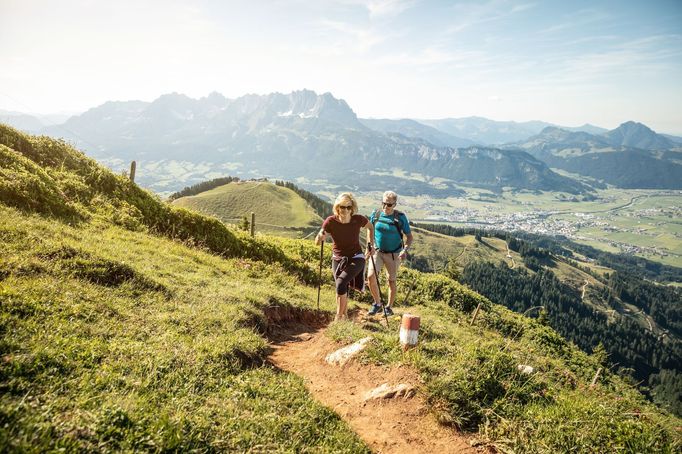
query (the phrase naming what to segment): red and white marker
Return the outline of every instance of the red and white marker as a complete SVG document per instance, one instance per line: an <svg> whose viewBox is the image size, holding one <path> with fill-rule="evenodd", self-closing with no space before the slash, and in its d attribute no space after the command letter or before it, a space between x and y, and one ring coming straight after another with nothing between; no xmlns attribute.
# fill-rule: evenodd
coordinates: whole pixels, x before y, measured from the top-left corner
<svg viewBox="0 0 682 454"><path fill-rule="evenodd" d="M402 317L399 338L404 351L417 345L418 339L418 332L420 324L420 317L418 316L405 313Z"/></svg>

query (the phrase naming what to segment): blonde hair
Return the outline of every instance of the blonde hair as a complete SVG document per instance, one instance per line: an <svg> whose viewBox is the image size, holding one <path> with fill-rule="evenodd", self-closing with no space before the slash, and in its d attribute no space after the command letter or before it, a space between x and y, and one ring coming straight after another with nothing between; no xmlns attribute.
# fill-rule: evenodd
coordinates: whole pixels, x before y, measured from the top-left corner
<svg viewBox="0 0 682 454"><path fill-rule="evenodd" d="M333 208L334 214L338 216L340 215L339 210L339 206L343 204L347 207L347 202L350 202L352 206L351 212L351 216L358 212L358 206L356 201L352 193L348 192L345 192L338 195L334 203Z"/></svg>

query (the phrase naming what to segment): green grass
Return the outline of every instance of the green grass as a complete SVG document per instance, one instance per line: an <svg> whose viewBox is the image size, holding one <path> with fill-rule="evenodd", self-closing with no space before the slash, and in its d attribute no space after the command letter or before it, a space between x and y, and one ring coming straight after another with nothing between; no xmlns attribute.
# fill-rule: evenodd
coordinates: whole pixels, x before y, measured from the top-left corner
<svg viewBox="0 0 682 454"><path fill-rule="evenodd" d="M522 258L517 252L508 251L505 241L497 238L485 237L482 242L477 241L473 235L465 235L458 237L449 236L417 228L413 232L415 238L412 249L413 258L427 263L431 269L442 271L447 264L453 264L460 270L470 263L480 261L503 262L512 267L512 257L514 267L525 268ZM511 258L507 257L508 252Z"/></svg>
<svg viewBox="0 0 682 454"><path fill-rule="evenodd" d="M680 421L676 418L662 414L646 403L634 389L607 370L594 390L589 387L592 378L601 365L599 356L590 356L581 352L550 329L494 305L483 312L474 326L469 326L470 315L433 300L424 300L422 305L399 309L422 317L418 348L403 353L393 333L378 329L372 323L360 331L356 325L340 324L327 334L346 343L371 334L375 339L363 355L366 361L387 364L407 364L420 370L424 389L434 416L443 424L455 426L466 431L477 431L479 436L503 452L674 452L680 447L680 436L673 427ZM516 369L519 364L531 365L536 371L527 376Z"/></svg>
<svg viewBox="0 0 682 454"><path fill-rule="evenodd" d="M34 216L27 217L0 205L0 234L5 278L0 284L2 345L1 350L0 384L2 388L0 442L4 450L175 450L246 450L259 446L264 450L357 452L367 449L336 415L313 401L299 378L266 367L267 343L260 333L268 326L262 310L267 305L309 306L315 297L315 288L301 287L278 266L236 259L224 259L170 240L109 226L70 227ZM324 291L322 306L328 310L334 305L332 292Z"/></svg>
<svg viewBox="0 0 682 454"><path fill-rule="evenodd" d="M366 447L335 412L315 402L297 377L267 365L268 343L265 334L271 326L264 311L272 306L313 310L316 300L316 268L319 249L309 242L263 236L253 239L229 229L215 220L168 206L60 142L27 136L0 126L0 143L4 143L0 188L0 382L0 451L180 451L369 452ZM334 324L328 333L342 343L371 333L375 338L363 359L377 364L404 363L420 371L424 393L434 414L441 422L476 432L489 443L506 451L558 452L570 445L575 452L643 451L675 452L680 447L679 420L659 411L608 369L592 395L587 386L602 359L584 354L548 328L501 308L447 277L403 269L399 279L399 289L413 288L407 309L422 316L419 348L403 354L395 329L385 330L375 321L362 326L346 323ZM323 286L321 308L331 314L336 301L332 286ZM538 372L530 376L519 374L517 364L532 364ZM475 325L470 326L471 312L480 303L484 309ZM325 267L324 282L331 283L330 271ZM550 430L562 423L562 431Z"/></svg>
<svg viewBox="0 0 682 454"><path fill-rule="evenodd" d="M289 230L294 229L298 231L315 226L321 225L322 220L306 202L303 198L290 189L278 186L269 182L233 182L199 194L195 196L183 197L174 201L173 205L189 209L218 218L222 221L232 224L236 224L245 216L251 221L251 213L256 213L256 231L285 233ZM286 229L280 229L271 226L280 226Z"/></svg>

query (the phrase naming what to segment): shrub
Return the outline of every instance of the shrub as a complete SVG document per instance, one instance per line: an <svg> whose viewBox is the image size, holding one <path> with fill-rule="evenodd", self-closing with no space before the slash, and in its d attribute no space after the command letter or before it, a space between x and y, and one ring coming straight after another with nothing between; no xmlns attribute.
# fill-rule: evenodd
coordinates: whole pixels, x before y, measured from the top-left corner
<svg viewBox="0 0 682 454"><path fill-rule="evenodd" d="M43 169L17 152L0 144L0 199L7 204L28 212L35 212L69 221L80 221L88 217L83 209L70 202L55 180Z"/></svg>
<svg viewBox="0 0 682 454"><path fill-rule="evenodd" d="M440 274L420 273L416 271L406 269L401 272L399 279L407 287L412 288L411 299L413 304L423 304L427 301L442 301L451 307L467 313L473 311L480 302L484 308L490 307L491 303L485 298L462 285L452 279Z"/></svg>

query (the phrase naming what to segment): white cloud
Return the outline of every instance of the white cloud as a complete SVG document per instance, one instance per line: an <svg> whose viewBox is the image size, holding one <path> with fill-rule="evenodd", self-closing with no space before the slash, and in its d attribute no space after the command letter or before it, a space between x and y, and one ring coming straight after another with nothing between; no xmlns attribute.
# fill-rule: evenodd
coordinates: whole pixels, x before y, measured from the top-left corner
<svg viewBox="0 0 682 454"><path fill-rule="evenodd" d="M676 17L634 17L632 4L626 2L615 12L597 6L574 11L568 3L555 2L556 12L543 2L495 0L480 2L439 2L371 0L291 0L207 2L121 0L114 3L101 0L0 0L0 109L43 112L87 109L108 100L151 99L175 90L197 98L215 90L233 98L249 93L287 92L304 87L344 98L359 115L382 117L424 117L481 115L502 119L528 119L563 115L580 118L586 114L586 105L603 117L619 116L628 109L620 104L619 98L637 99L641 112L662 112L651 116L661 122L664 115L678 119L682 88L675 78L682 79L682 38L673 23ZM2 96L4 92L24 105Z"/></svg>
<svg viewBox="0 0 682 454"><path fill-rule="evenodd" d="M492 0L487 2L461 3L457 3L452 6L453 16L456 21L445 30L445 34L455 34L467 29L487 23L501 20L532 8L536 5L532 3L518 4L513 4L506 0Z"/></svg>
<svg viewBox="0 0 682 454"><path fill-rule="evenodd" d="M418 2L409 0L372 0L367 2L366 6L370 13L370 17L395 16L414 6Z"/></svg>
<svg viewBox="0 0 682 454"><path fill-rule="evenodd" d="M340 36L331 39L337 42L329 47L334 48L340 45L346 46L346 51L365 53L373 47L386 40L386 36L379 33L372 27L359 27L345 22L328 20L325 19L320 22L320 26L326 30L339 32Z"/></svg>
<svg viewBox="0 0 682 454"><path fill-rule="evenodd" d="M375 19L379 18L394 17L413 7L419 3L419 0L335 0L337 1L332 0L332 3L337 3L344 5L358 6L364 9L368 12L370 18Z"/></svg>

